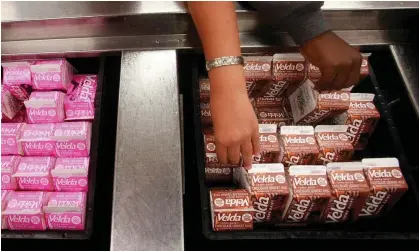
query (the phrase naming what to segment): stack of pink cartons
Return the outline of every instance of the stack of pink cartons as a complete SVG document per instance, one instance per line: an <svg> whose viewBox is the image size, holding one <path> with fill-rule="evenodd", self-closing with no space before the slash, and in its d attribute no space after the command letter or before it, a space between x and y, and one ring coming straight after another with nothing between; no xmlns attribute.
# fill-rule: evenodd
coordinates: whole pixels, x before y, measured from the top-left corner
<svg viewBox="0 0 419 251"><path fill-rule="evenodd" d="M85 226L86 199L88 190L88 179L91 133L95 110L95 97L97 86L97 75L73 75L73 67L64 59L2 63L4 75L2 86L2 122L1 133L2 147L1 151L2 229L17 230L71 230L82 231Z"/></svg>

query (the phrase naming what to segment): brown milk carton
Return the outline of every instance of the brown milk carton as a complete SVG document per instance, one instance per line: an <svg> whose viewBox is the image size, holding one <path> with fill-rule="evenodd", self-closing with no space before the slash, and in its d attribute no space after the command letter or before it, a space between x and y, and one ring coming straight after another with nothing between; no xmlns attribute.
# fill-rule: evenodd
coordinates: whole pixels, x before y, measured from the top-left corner
<svg viewBox="0 0 419 251"><path fill-rule="evenodd" d="M217 164L219 163L218 158L216 152L215 137L214 132L212 128L204 128L203 131L204 145L205 157L205 161L206 165Z"/></svg>
<svg viewBox="0 0 419 251"><path fill-rule="evenodd" d="M274 54L273 59L272 68L273 74L273 78L274 82L266 93L265 97L275 97L284 96L286 89L290 93L297 88L302 84L306 77L306 63L304 58L301 54L297 53L288 53L284 54Z"/></svg>
<svg viewBox="0 0 419 251"><path fill-rule="evenodd" d="M280 149L278 141L277 132L277 124L259 124L259 129L260 151L260 156L253 156L254 163L278 163L278 157L280 153Z"/></svg>
<svg viewBox="0 0 419 251"><path fill-rule="evenodd" d="M361 150L365 148L368 143L369 138L373 132L380 118L380 114L376 108L373 102L375 94L359 93L350 93L350 105L349 109L345 112L331 119L332 124L344 125L348 125L347 134L348 138L351 140L352 144L356 150Z"/></svg>
<svg viewBox="0 0 419 251"><path fill-rule="evenodd" d="M261 124L276 124L278 131L282 126L287 125L292 125L292 121L293 121L291 117L284 108L285 107L279 106L275 106L277 107L256 107L255 110L258 119L258 123Z"/></svg>
<svg viewBox="0 0 419 251"><path fill-rule="evenodd" d="M210 201L212 221L212 227L214 231L226 231L249 230L253 230L253 208L250 201L250 197L248 192L244 189L239 189L235 190L231 189L211 189L210 192Z"/></svg>
<svg viewBox="0 0 419 251"><path fill-rule="evenodd" d="M201 119L201 123L203 127L207 127L212 126L212 120L211 116L210 103L208 102L201 102L200 105Z"/></svg>
<svg viewBox="0 0 419 251"><path fill-rule="evenodd" d="M283 165L279 163L271 163L269 164L253 164L251 169L247 171L243 166L240 170L241 174L240 179L240 187L245 189L251 194L251 201L254 208L254 223L264 222L268 222L271 220L273 211L281 209L288 196L289 192L288 184L285 177L285 173Z"/></svg>
<svg viewBox="0 0 419 251"><path fill-rule="evenodd" d="M282 126L280 130L280 144L281 152L280 150L279 162L283 163L287 170L289 166L294 165L305 165L314 164L319 154L319 150L318 146L314 137L314 128L311 126Z"/></svg>
<svg viewBox="0 0 419 251"><path fill-rule="evenodd" d="M246 85L248 89L249 97L264 96L265 93L261 90L265 90L265 86L268 86L272 84L272 56L245 56L244 59L244 73L246 81Z"/></svg>
<svg viewBox="0 0 419 251"><path fill-rule="evenodd" d="M209 164L205 166L205 180L207 184L231 184L233 181L233 166L231 165L211 164Z"/></svg>
<svg viewBox="0 0 419 251"><path fill-rule="evenodd" d="M314 89L314 85L311 80L307 80L294 92L289 97L292 112L295 124L315 125L319 123L323 120L337 115L349 109L349 91L323 91L319 92Z"/></svg>
<svg viewBox="0 0 419 251"><path fill-rule="evenodd" d="M210 98L210 83L208 78L200 78L199 81L200 99L201 102L209 102Z"/></svg>
<svg viewBox="0 0 419 251"><path fill-rule="evenodd" d="M364 174L364 165L360 162L342 162L340 163L331 163L327 164L327 173L332 193L332 196L324 210L321 217L321 220L326 223L332 223L343 222L349 219L356 220L360 212L364 206L370 193L369 186Z"/></svg>
<svg viewBox="0 0 419 251"><path fill-rule="evenodd" d="M392 207L408 189L408 186L399 167L399 161L395 158L370 158L368 159L363 159L362 162L365 166L364 171L370 186L370 194L365 205L362 209L359 215L361 217L368 217L377 216L382 212L385 207L389 211Z"/></svg>
<svg viewBox="0 0 419 251"><path fill-rule="evenodd" d="M311 80L314 84L320 80L321 76L321 72L319 68L309 62L307 62L307 78ZM360 80L364 79L365 77L369 75L369 64L368 59L371 54L369 53L363 53L362 55L361 53L362 59L360 70ZM349 91L351 90L353 86L352 87L346 88L345 89Z"/></svg>
<svg viewBox="0 0 419 251"><path fill-rule="evenodd" d="M283 106L283 99L278 97L270 98L272 97L259 97L254 99L254 105L256 108L259 107L276 107Z"/></svg>
<svg viewBox="0 0 419 251"><path fill-rule="evenodd" d="M319 146L320 153L317 159L316 164L321 165L325 165L332 162L339 162L350 161L354 152L354 149L349 139L346 135L347 130L347 126L343 125L318 125L315 129L315 137Z"/></svg>
<svg viewBox="0 0 419 251"><path fill-rule="evenodd" d="M317 165L309 165L301 166L298 165L289 167L288 176L288 180L290 187L290 193L282 219L286 223L296 223L315 222L319 220L320 214L331 197L331 191L328 183L325 166Z"/></svg>

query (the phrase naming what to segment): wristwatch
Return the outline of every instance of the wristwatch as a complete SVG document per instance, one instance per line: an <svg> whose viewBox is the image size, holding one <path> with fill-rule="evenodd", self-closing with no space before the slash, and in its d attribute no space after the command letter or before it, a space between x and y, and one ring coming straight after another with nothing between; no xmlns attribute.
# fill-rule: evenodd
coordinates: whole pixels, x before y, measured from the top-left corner
<svg viewBox="0 0 419 251"><path fill-rule="evenodd" d="M214 68L221 67L221 66L238 65L244 65L244 60L242 56L227 56L223 57L220 57L206 62L206 70L208 71Z"/></svg>

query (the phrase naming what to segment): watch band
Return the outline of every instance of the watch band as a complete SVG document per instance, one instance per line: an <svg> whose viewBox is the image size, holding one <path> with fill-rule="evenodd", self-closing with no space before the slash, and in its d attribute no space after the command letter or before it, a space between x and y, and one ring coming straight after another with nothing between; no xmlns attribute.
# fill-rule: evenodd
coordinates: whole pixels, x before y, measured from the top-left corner
<svg viewBox="0 0 419 251"><path fill-rule="evenodd" d="M244 65L244 60L242 56L226 56L224 57L220 57L206 62L206 70L208 71L214 68L225 66L234 65Z"/></svg>

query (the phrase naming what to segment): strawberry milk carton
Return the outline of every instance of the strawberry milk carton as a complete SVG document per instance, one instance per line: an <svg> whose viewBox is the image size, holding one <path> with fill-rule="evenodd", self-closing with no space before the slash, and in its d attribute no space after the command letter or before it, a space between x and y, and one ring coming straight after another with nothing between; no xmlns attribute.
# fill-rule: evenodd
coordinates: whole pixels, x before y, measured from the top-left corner
<svg viewBox="0 0 419 251"><path fill-rule="evenodd" d="M343 162L339 163L331 163L327 164L327 173L332 193L332 196L321 216L323 222L328 223L332 223L343 222L349 219L356 220L358 217L360 212L363 208L370 193L370 189L367 181L364 175L364 165L360 162Z"/></svg>
<svg viewBox="0 0 419 251"><path fill-rule="evenodd" d="M9 228L6 215L5 217L4 214L5 213L3 213L9 200L10 196L13 191L7 190L1 190L1 229L7 229Z"/></svg>
<svg viewBox="0 0 419 251"><path fill-rule="evenodd" d="M253 208L250 202L250 197L248 192L244 189L210 189L210 201L212 221L212 227L214 231L226 231L249 230L253 230Z"/></svg>
<svg viewBox="0 0 419 251"><path fill-rule="evenodd" d="M380 118L380 114L376 108L373 101L375 95L366 93L350 93L350 105L349 109L345 112L331 119L331 123L341 125L347 125L348 127L346 135L347 135L355 149L356 150L363 150L367 146L369 138L373 133L378 122Z"/></svg>
<svg viewBox="0 0 419 251"><path fill-rule="evenodd" d="M64 100L64 103L66 118L67 121L74 120L93 120L95 112L95 99L97 87L98 75L74 75Z"/></svg>
<svg viewBox="0 0 419 251"><path fill-rule="evenodd" d="M284 166L280 163L271 163L269 164L253 164L251 169L247 171L243 166L240 170L240 186L248 191L251 196L251 201L254 208L254 223L265 222L269 222L272 217L273 211L283 210L284 203L288 197L289 191L288 185L285 176Z"/></svg>
<svg viewBox="0 0 419 251"><path fill-rule="evenodd" d="M55 156L55 145L56 141L52 138L53 134L54 124L50 123L46 124L24 124L21 135L22 135L19 141L22 146L23 151L25 156Z"/></svg>
<svg viewBox="0 0 419 251"><path fill-rule="evenodd" d="M300 166L296 165L290 167L289 170L288 180L290 187L290 195L286 204L283 216L283 222L291 224L298 224L318 221L321 213L331 197L331 191L328 182L325 166L317 165L308 165Z"/></svg>
<svg viewBox="0 0 419 251"><path fill-rule="evenodd" d="M380 215L381 212L391 209L394 205L408 189L408 186L399 166L399 161L395 158L368 158L361 161L365 165L364 172L370 187L370 194L365 205L362 209L359 215L361 217L372 217Z"/></svg>
<svg viewBox="0 0 419 251"><path fill-rule="evenodd" d="M2 116L6 116L9 119L13 119L15 116L21 109L23 105L18 99L11 95L10 91L5 89L3 85L1 87L1 106Z"/></svg>
<svg viewBox="0 0 419 251"><path fill-rule="evenodd" d="M54 169L50 172L53 180L55 191L62 192L88 192L88 181L89 157L80 157L78 158L57 158Z"/></svg>
<svg viewBox="0 0 419 251"><path fill-rule="evenodd" d="M21 136L24 125L23 123L2 123L1 126L1 155L23 155L23 151L20 142L19 144L19 140Z"/></svg>
<svg viewBox="0 0 419 251"><path fill-rule="evenodd" d="M282 126L280 130L280 149L279 162L283 163L287 171L289 166L294 165L305 165L314 164L319 154L319 148L314 137L314 128L311 126Z"/></svg>
<svg viewBox="0 0 419 251"><path fill-rule="evenodd" d="M43 207L45 203L45 192L37 191L21 191L19 192L13 192L10 197L8 203L4 212L5 217L7 218L10 230L37 230L41 231L46 230L46 226L44 216Z"/></svg>
<svg viewBox="0 0 419 251"><path fill-rule="evenodd" d="M48 92L33 92L30 97L29 100L24 102L27 111L28 119L30 123L52 123L63 122L65 117L64 114L64 98L65 94L61 92L57 91L52 91Z"/></svg>
<svg viewBox="0 0 419 251"><path fill-rule="evenodd" d="M320 152L315 164L324 165L331 162L337 162L350 161L354 152L354 149L349 139L346 134L347 130L347 126L343 125L318 125L315 129L315 137L319 146Z"/></svg>
<svg viewBox="0 0 419 251"><path fill-rule="evenodd" d="M85 224L86 198L86 193L82 192L53 192L48 194L47 202L44 208L45 214L45 220L47 224L48 229L55 230L75 230L79 231L84 230Z"/></svg>
<svg viewBox="0 0 419 251"><path fill-rule="evenodd" d="M55 164L55 157L22 157L19 163L17 171L13 175L14 178L16 178L16 181L20 190L31 191L53 191L53 185L51 176L50 172Z"/></svg>
<svg viewBox="0 0 419 251"><path fill-rule="evenodd" d="M30 66L30 62L8 62L2 63L3 69L3 81L6 89L10 91L11 95L12 95L21 101L27 100L32 90L32 86Z"/></svg>
<svg viewBox="0 0 419 251"><path fill-rule="evenodd" d="M73 75L73 69L71 65L64 59L57 59L55 60L45 60L37 61L30 66L31 73L33 86L35 90L61 90L66 91Z"/></svg>
<svg viewBox="0 0 419 251"><path fill-rule="evenodd" d="M349 91L322 91L320 92L314 89L314 85L310 80L306 80L302 85L289 96L289 99L295 124L310 125L316 125L325 119L333 117L344 112L349 109L350 100Z"/></svg>
<svg viewBox="0 0 419 251"><path fill-rule="evenodd" d="M16 190L17 188L17 184L16 180L13 176L13 175L16 171L21 158L20 156L1 156L1 189L4 190Z"/></svg>
<svg viewBox="0 0 419 251"><path fill-rule="evenodd" d="M23 106L12 119L10 119L6 116L3 113L1 120L2 123L26 123L28 122L26 112L26 110Z"/></svg>
<svg viewBox="0 0 419 251"><path fill-rule="evenodd" d="M59 123L55 125L54 130L53 137L56 141L56 157L88 157L90 154L90 148L91 132L92 124L89 122L68 122L64 123Z"/></svg>

